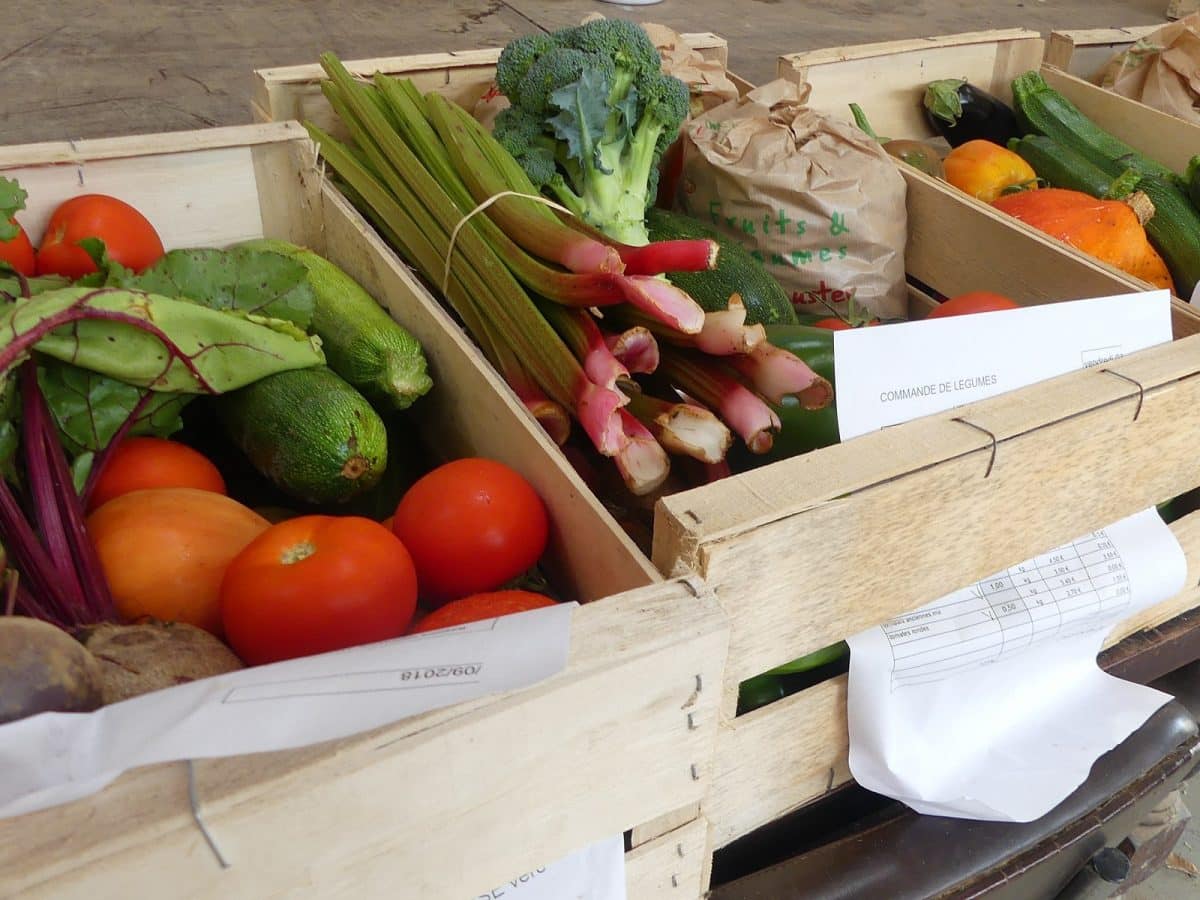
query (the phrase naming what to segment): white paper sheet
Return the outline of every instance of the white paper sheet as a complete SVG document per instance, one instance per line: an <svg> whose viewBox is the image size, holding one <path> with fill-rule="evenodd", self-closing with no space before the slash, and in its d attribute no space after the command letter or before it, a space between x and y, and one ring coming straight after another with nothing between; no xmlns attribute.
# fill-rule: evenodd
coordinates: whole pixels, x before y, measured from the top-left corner
<svg viewBox="0 0 1200 900"><path fill-rule="evenodd" d="M0 726L0 818L18 815L84 797L99 790L126 770L154 763L288 749L360 733L420 713L491 693L528 686L563 670L567 660L571 614L577 603L562 604L449 629L241 671L186 684L107 706L91 714L46 713Z"/></svg>
<svg viewBox="0 0 1200 900"><path fill-rule="evenodd" d="M1048 304L997 313L985 313L835 332L835 375L839 432L843 441L881 428L945 410L1109 360L1172 340L1169 291L1158 291Z"/></svg>
<svg viewBox="0 0 1200 900"><path fill-rule="evenodd" d="M1186 582L1186 558L1173 534L1153 508L1008 569L850 639L848 702L851 773L863 787L902 801L922 813L978 819L1026 822L1045 814L1085 780L1094 761L1137 729L1170 696L1105 674L1094 661L1112 625L1179 592Z"/></svg>
<svg viewBox="0 0 1200 900"><path fill-rule="evenodd" d="M618 835L592 844L573 853L554 863L517 876L487 892L478 895L472 900L626 900L626 891L623 835Z"/></svg>

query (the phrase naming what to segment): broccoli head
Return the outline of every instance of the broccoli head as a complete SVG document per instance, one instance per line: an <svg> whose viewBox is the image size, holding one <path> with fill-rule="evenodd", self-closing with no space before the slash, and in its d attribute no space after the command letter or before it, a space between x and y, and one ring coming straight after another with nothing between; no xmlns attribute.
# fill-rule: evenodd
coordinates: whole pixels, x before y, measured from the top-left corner
<svg viewBox="0 0 1200 900"><path fill-rule="evenodd" d="M513 105L496 123L496 135L538 185L542 185L568 207L613 238L631 244L646 244L645 211L655 197L659 158L676 138L689 110L689 91L681 81L662 73L660 55L644 30L634 22L617 19L605 19L550 34L516 39L501 53L496 82Z"/></svg>

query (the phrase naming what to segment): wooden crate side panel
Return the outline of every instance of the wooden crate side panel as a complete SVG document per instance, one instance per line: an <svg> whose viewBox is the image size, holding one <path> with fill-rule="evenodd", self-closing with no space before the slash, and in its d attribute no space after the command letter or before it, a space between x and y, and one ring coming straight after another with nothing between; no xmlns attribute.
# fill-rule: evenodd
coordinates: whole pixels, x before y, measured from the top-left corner
<svg viewBox="0 0 1200 900"><path fill-rule="evenodd" d="M484 455L505 463L523 474L546 502L552 522L551 554L565 583L574 584L581 600L593 600L659 580L658 573L570 466L563 455L489 365L463 331L351 205L327 184L322 190L325 253L385 304L394 317L413 332L429 356L435 388L413 411L425 435L432 437L433 446L451 456ZM453 390L440 393L436 387L440 382L453 383Z"/></svg>
<svg viewBox="0 0 1200 900"><path fill-rule="evenodd" d="M713 786L704 810L712 826L714 845L720 847L816 799L851 780L848 762L849 745L846 704L847 677L839 676L730 721L723 721L718 734ZM1187 587L1177 595L1119 623L1105 640L1106 648L1140 630L1155 627L1200 604L1200 514L1195 512L1171 525L1188 559Z"/></svg>
<svg viewBox="0 0 1200 900"><path fill-rule="evenodd" d="M1199 338L1193 337L1126 357L1111 367L1146 386L1138 419L1139 389L1100 369L1077 372L1023 390L858 438L843 446L858 448L840 455L834 447L664 499L657 508L655 559L662 566L679 560L694 567L728 606L733 623L727 687L900 613L963 585L1200 484L1200 471L1190 429L1179 425L1192 419L1200 399Z"/></svg>
<svg viewBox="0 0 1200 900"><path fill-rule="evenodd" d="M1018 73L1037 68L1044 56L1044 43L1035 33L1018 30L1010 32L985 32L922 40L901 41L790 54L780 58L778 68L780 77L809 82L812 88L809 102L812 108L850 121L849 102L857 102L866 113L877 133L897 138L928 138L936 134L925 121L922 100L926 84L940 78L964 78L1006 101L1011 100L1011 79Z"/></svg>
<svg viewBox="0 0 1200 900"><path fill-rule="evenodd" d="M626 880L628 900L696 900L703 895L707 887L706 869L711 852L708 842L709 827L706 818L696 818L686 824L626 853Z"/></svg>
<svg viewBox="0 0 1200 900"><path fill-rule="evenodd" d="M408 78L423 92L437 91L469 110L490 89L501 47L451 53L441 53L342 61L348 70L361 77L369 78L377 72ZM325 76L319 63L257 70L252 112L258 121L310 121L338 137L346 136L345 129L332 111L320 90L319 83ZM706 57L727 66L728 50L726 41L714 33L683 33L683 41Z"/></svg>
<svg viewBox="0 0 1200 900"><path fill-rule="evenodd" d="M1159 29L1161 24L1108 29L1079 29L1052 31L1048 37L1044 61L1048 64L1090 81L1094 80L1114 55L1127 49L1135 42Z"/></svg>
<svg viewBox="0 0 1200 900"><path fill-rule="evenodd" d="M584 845L704 797L711 774L711 751L728 625L714 597L671 582L576 610L568 670L534 687L439 710L362 736L301 751L197 762L197 788L205 822L232 868L221 870L189 814L183 763L131 772L98 796L0 823L0 892L7 896L69 898L152 896L169 880L177 897L412 896L460 900ZM470 848L470 866L463 866L464 848Z"/></svg>
<svg viewBox="0 0 1200 900"><path fill-rule="evenodd" d="M263 236L253 155L250 146L232 146L149 156L123 157L65 163L0 168L4 176L17 179L28 193L27 208L18 216L35 244L40 242L51 213L64 199L90 193L103 193L118 196L139 209L155 226L166 248L219 245Z"/></svg>
<svg viewBox="0 0 1200 900"><path fill-rule="evenodd" d="M1042 66L1042 73L1048 84L1068 98L1087 116L1118 138L1148 156L1178 172L1185 171L1190 158L1200 152L1200 126L1113 93L1072 75L1049 66Z"/></svg>

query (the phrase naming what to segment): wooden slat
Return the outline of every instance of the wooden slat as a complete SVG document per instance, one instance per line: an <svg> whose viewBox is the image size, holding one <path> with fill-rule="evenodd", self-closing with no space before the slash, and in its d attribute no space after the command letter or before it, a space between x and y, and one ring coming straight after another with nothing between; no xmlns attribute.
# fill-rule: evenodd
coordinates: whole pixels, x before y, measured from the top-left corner
<svg viewBox="0 0 1200 900"><path fill-rule="evenodd" d="M342 61L352 73L367 78L378 72L411 79L421 91L436 91L469 109L491 88L495 68L502 46L454 53L435 53ZM319 86L325 75L319 63L256 70L255 92L252 107L254 117L259 121L308 120L337 136L345 135L345 130L326 102ZM686 43L707 57L725 64L728 58L727 42L711 32L693 32L681 35Z"/></svg>
<svg viewBox="0 0 1200 900"><path fill-rule="evenodd" d="M1044 55L1044 41L1034 32L1016 29L806 51L782 55L778 62L778 76L811 84L810 106L815 109L849 120L848 102L857 102L863 108L877 133L896 138L928 138L935 134L924 118L922 99L927 82L940 78L964 78L1006 101L1011 98L1010 79L1021 71L1037 68Z"/></svg>
<svg viewBox="0 0 1200 900"><path fill-rule="evenodd" d="M708 883L704 873L711 853L708 844L708 824L704 818L696 818L686 824L648 843L626 853L626 880L628 900L695 900L703 895Z"/></svg>
<svg viewBox="0 0 1200 900"><path fill-rule="evenodd" d="M0 823L0 896L126 900L160 894L165 883L176 898L322 896L464 898L685 802L699 800L705 792L728 625L715 599L678 583L665 583L576 610L567 671L532 688L442 709L359 737L302 750L196 762L197 784L205 821L232 867L221 870L188 812L183 763L129 772L100 795Z"/></svg>
<svg viewBox="0 0 1200 900"><path fill-rule="evenodd" d="M712 793L705 807L706 815L713 824L713 843L718 848L781 816L803 806L851 780L847 758L849 747L846 713L847 678L843 674L723 724L719 732ZM1187 587L1180 594L1118 624L1103 643L1108 648L1130 635L1163 623L1200 605L1200 513L1194 513L1171 525L1188 559Z"/></svg>
<svg viewBox="0 0 1200 900"><path fill-rule="evenodd" d="M726 687L944 594L948 571L962 585L1189 489L1200 480L1189 421L1200 401L1199 335L1126 357L1111 367L1146 387L1139 419L1133 420L1139 390L1099 368L1072 373L1035 386L872 434L829 448L666 498L658 504L654 554L661 567L677 560L699 572L727 606L734 622ZM994 468L985 478L993 444L987 436L956 417L986 429L996 436Z"/></svg>
<svg viewBox="0 0 1200 900"><path fill-rule="evenodd" d="M1115 53L1124 50L1141 38L1161 28L1162 24L1117 28L1056 30L1048 36L1044 62L1093 82L1102 69Z"/></svg>
<svg viewBox="0 0 1200 900"><path fill-rule="evenodd" d="M1184 172L1190 158L1200 152L1200 126L1105 90L1075 76L1049 66L1042 66L1042 73L1048 84L1072 101L1082 113L1121 140L1150 157L1178 172Z"/></svg>

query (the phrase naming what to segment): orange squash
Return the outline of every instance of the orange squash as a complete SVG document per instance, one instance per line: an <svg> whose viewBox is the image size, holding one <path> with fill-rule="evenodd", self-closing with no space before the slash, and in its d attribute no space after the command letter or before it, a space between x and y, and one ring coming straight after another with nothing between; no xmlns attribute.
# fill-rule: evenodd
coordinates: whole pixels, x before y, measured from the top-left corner
<svg viewBox="0 0 1200 900"><path fill-rule="evenodd" d="M1149 242L1142 221L1132 205L1122 200L1100 200L1081 192L1056 188L1045 188L1000 197L992 203L994 207L1127 273L1160 288L1173 289L1173 283L1164 260Z"/></svg>
<svg viewBox="0 0 1200 900"><path fill-rule="evenodd" d="M269 521L226 495L193 488L162 488L133 491L117 497L97 508L85 522L122 620L133 621L146 616L163 621L185 622L221 636L220 587L225 570L234 557L269 526Z"/></svg>

